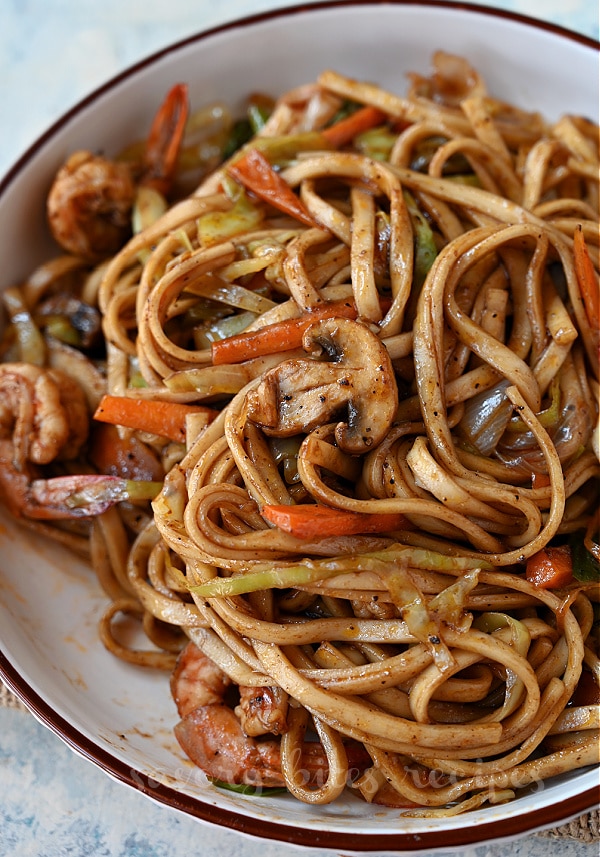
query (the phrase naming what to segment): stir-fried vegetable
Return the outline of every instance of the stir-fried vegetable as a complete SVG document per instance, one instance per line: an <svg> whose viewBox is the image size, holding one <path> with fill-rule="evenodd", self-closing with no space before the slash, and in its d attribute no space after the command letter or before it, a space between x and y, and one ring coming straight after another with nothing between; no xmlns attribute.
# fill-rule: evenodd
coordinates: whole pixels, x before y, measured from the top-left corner
<svg viewBox="0 0 600 857"><path fill-rule="evenodd" d="M531 638L526 626L520 621L505 613L499 612L486 612L477 618L474 625L477 629L489 634L506 635L505 641L525 659L531 642ZM504 694L504 700L500 714L498 719L504 719L514 712L522 700L524 689L524 682L511 670L507 670Z"/></svg>
<svg viewBox="0 0 600 857"><path fill-rule="evenodd" d="M244 154L228 167L228 171L234 178L264 201L293 218L309 226L318 226L304 205L299 198L285 181L274 169L264 153L255 148L250 148Z"/></svg>
<svg viewBox="0 0 600 857"><path fill-rule="evenodd" d="M569 546L548 546L532 556L528 561L526 567L526 577L532 583L542 589L561 588L573 582L573 563L571 551Z"/></svg>
<svg viewBox="0 0 600 857"><path fill-rule="evenodd" d="M163 483L146 481L125 479L120 477L92 474L86 474L33 480L28 491L28 504L27 514L29 518L56 519L70 519L80 517L93 517L100 515L116 503L124 501L146 501L154 499L162 489Z"/></svg>
<svg viewBox="0 0 600 857"><path fill-rule="evenodd" d="M346 573L347 569L333 566L328 568L320 563L307 563L294 566L269 566L261 569L227 578L215 578L206 583L190 586L190 591L201 597L209 598L218 597L227 597L272 589L284 589L308 584Z"/></svg>
<svg viewBox="0 0 600 857"><path fill-rule="evenodd" d="M414 197L408 191L404 191L404 199L410 216L415 238L415 268L414 273L415 283L418 288L422 285L437 255L437 249L432 230L427 220L419 208Z"/></svg>
<svg viewBox="0 0 600 857"><path fill-rule="evenodd" d="M353 147L367 156L375 160L388 161L392 150L398 138L397 133L387 125L380 125L362 132L353 139Z"/></svg>
<svg viewBox="0 0 600 857"><path fill-rule="evenodd" d="M352 141L354 137L382 123L386 118L386 114L374 107L370 106L366 106L359 109L320 132L327 142L334 148L340 148Z"/></svg>
<svg viewBox="0 0 600 857"><path fill-rule="evenodd" d="M406 525L405 517L399 513L381 514L372 514L334 509L319 505L307 504L294 506L284 505L264 505L261 511L262 516L277 527L299 538L312 539L331 536L389 532L400 529Z"/></svg>
<svg viewBox="0 0 600 857"><path fill-rule="evenodd" d="M219 413L213 409L203 406L121 396L104 395L94 415L96 420L152 433L169 439L176 442L185 443L186 433L186 419L195 414L200 414L206 417L207 421L211 421Z"/></svg>
<svg viewBox="0 0 600 857"><path fill-rule="evenodd" d="M212 777L208 777L209 780L215 787L245 795L260 796L272 796L287 793L287 789L283 787L275 787L255 786L243 783L229 783Z"/></svg>
<svg viewBox="0 0 600 857"><path fill-rule="evenodd" d="M46 357L46 348L43 337L18 289L14 288L6 288L3 293L3 302L12 323L12 327L15 332L19 348L21 360L36 365L43 365Z"/></svg>
<svg viewBox="0 0 600 857"><path fill-rule="evenodd" d="M590 326L596 331L600 330L600 294L598 280L586 243L582 228L578 227L574 234L574 259L575 269L587 316Z"/></svg>
<svg viewBox="0 0 600 857"><path fill-rule="evenodd" d="M571 535L569 541L569 545L571 553L573 570L573 576L581 583L600 582L600 563L596 557L592 554L586 545L585 535L582 530Z"/></svg>
<svg viewBox="0 0 600 857"><path fill-rule="evenodd" d="M358 316L353 300L341 300L320 304L309 312L295 318L271 324L256 330L246 332L212 343L211 350L213 365L238 363L257 357L292 350L301 347L304 333L310 325L321 319L339 317L354 319Z"/></svg>
<svg viewBox="0 0 600 857"><path fill-rule="evenodd" d="M462 556L447 556L428 549L415 548L397 543L388 548L357 555L318 560L304 559L298 564L285 566L268 562L255 564L251 571L225 578L218 577L199 585L191 585L189 590L202 597L224 597L271 589L282 589L305 585L340 575L364 571L384 572L396 575L402 567L436 571L469 571L475 569L492 567L480 559ZM164 497L159 497L159 502L164 502Z"/></svg>
<svg viewBox="0 0 600 857"><path fill-rule="evenodd" d="M261 206L249 198L242 187L236 184L235 192L228 187L229 194L233 202L233 207L228 211L211 211L201 216L197 221L198 237L204 247L211 246L241 233L257 228L264 216Z"/></svg>

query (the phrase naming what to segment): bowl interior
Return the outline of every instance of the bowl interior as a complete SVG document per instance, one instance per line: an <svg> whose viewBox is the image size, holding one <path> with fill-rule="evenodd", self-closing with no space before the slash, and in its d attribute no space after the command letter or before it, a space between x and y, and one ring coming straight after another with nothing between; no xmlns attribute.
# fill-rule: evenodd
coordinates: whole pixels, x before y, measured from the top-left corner
<svg viewBox="0 0 600 857"><path fill-rule="evenodd" d="M235 107L253 89L275 94L313 79L325 67L376 82L399 93L405 92L407 71L429 72L431 53L438 48L466 56L484 77L492 94L555 119L563 112L581 113L597 120L597 53L588 41L506 15L451 4L371 3L309 7L262 16L189 39L137 65L94 93L58 121L17 163L0 184L0 248L3 260L2 287L15 283L54 251L45 227L44 200L54 172L72 150L82 147L110 153L143 134L162 96L175 81L188 81L193 108L219 98ZM100 644L96 627L106 601L88 567L56 546L31 537L3 514L0 519L0 671L38 716L69 743L119 778L175 808L221 824L240 827L240 815L248 832L304 844L318 841L321 846L382 853L402 847L430 847L481 841L557 822L586 808L596 781L596 772L581 772L541 785L511 804L472 813L468 819L398 819L398 812L372 808L350 796L327 807L308 807L286 797L254 799L211 789L200 772L184 759L171 732L177 718L165 674L136 668L115 660Z"/></svg>

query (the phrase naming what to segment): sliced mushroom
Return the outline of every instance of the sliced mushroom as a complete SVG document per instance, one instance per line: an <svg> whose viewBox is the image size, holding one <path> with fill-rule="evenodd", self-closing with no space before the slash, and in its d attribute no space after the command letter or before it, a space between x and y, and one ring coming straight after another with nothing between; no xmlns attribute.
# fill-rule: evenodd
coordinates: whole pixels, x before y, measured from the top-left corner
<svg viewBox="0 0 600 857"><path fill-rule="evenodd" d="M285 361L265 374L259 385L247 395L248 418L261 426L266 434L283 437L310 431L323 424L345 416L347 420L337 423L334 439L343 451L352 454L364 453L378 445L387 434L397 410L398 394L393 368L387 350L375 333L363 323L347 319L335 318L317 322L308 328L303 339L304 349L314 355L313 359L298 358ZM324 355L330 359L318 359Z"/></svg>
<svg viewBox="0 0 600 857"><path fill-rule="evenodd" d="M35 318L40 327L44 327L51 331L52 326L58 321L64 326L70 328L71 335L77 338L77 347L88 349L98 344L101 335L102 319L99 310L74 295L67 293L57 293L52 295L39 304L35 312Z"/></svg>

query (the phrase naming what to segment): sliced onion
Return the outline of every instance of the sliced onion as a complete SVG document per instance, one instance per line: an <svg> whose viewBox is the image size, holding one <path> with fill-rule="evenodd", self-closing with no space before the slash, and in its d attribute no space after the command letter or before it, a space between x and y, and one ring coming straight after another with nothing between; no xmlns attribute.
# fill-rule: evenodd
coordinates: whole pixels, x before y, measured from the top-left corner
<svg viewBox="0 0 600 857"><path fill-rule="evenodd" d="M463 417L460 423L462 433L469 443L483 455L489 455L494 451L508 424L511 416L513 407L506 395L506 390L510 383L507 379L503 379L497 385L478 394L465 403Z"/></svg>

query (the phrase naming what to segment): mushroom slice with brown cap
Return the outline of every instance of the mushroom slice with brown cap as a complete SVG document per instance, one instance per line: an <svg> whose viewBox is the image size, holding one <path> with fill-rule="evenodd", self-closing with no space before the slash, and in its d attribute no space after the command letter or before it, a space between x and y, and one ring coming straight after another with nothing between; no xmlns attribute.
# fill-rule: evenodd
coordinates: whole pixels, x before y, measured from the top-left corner
<svg viewBox="0 0 600 857"><path fill-rule="evenodd" d="M345 416L347 420L338 422L335 431L335 439L340 449L351 454L362 454L378 445L387 434L397 410L398 396L393 368L386 348L374 332L363 323L343 318L331 318L316 322L306 330L303 340L303 348L314 355L313 359L291 359L266 372L258 386L247 394L248 418L261 426L266 434L283 437L310 431L323 424Z"/></svg>

